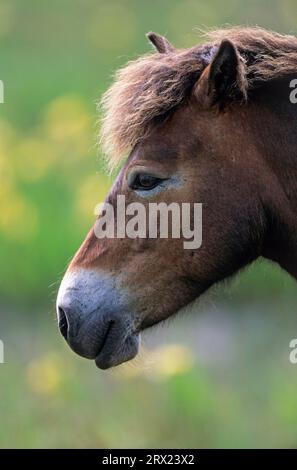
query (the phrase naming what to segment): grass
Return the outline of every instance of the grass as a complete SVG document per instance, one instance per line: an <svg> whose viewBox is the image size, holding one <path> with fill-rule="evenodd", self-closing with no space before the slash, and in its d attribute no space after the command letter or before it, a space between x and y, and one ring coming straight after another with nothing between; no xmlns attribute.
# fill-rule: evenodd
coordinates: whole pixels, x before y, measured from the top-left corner
<svg viewBox="0 0 297 470"><path fill-rule="evenodd" d="M279 313L279 305L257 311L253 308L239 311L223 304L214 308L206 304L191 315L178 319L167 328L155 329L144 336L144 351L135 362L107 372L98 371L93 362L76 357L64 343L51 316L41 312L34 317L24 312L21 320L17 312L10 312L8 321L2 328L5 350L5 364L0 365L1 391L1 412L0 447L9 448L72 448L155 447L159 448L222 447L292 447L296 446L297 400L295 392L297 384L296 367L288 362L289 342L294 335L295 320L292 306Z"/></svg>
<svg viewBox="0 0 297 470"><path fill-rule="evenodd" d="M0 336L5 345L5 364L0 364L0 447L223 447L296 446L296 370L288 361L288 344L297 331L293 313L296 300L296 288L292 280L278 268L267 263L257 263L230 282L215 289L195 320L182 317L159 336L159 330L154 330L148 338L147 352L135 365L104 373L96 370L94 365L73 355L59 337L51 312L57 286L67 263L85 236L94 219L93 209L105 196L111 183L95 150L95 102L110 83L112 73L129 59L149 50L144 34L152 29L158 31L180 46L192 45L200 39L195 26L214 26L228 22L258 24L284 31L295 29L295 15L288 15L287 2L265 0L260 4L232 0L208 2L165 0L157 5L142 1L90 0L38 1L0 0L0 79L4 82L5 103L0 105L0 273L1 323Z"/></svg>

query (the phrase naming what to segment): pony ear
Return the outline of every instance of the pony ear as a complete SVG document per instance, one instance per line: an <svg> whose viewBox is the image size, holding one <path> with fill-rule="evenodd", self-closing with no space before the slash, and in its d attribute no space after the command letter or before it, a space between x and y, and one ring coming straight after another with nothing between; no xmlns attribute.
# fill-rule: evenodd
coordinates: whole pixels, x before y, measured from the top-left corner
<svg viewBox="0 0 297 470"><path fill-rule="evenodd" d="M209 65L204 70L195 87L194 92L199 101L206 107L210 107L217 104L221 109L227 104L233 101L245 101L247 98L247 82L245 70L245 64L236 47L230 40L223 40Z"/></svg>
<svg viewBox="0 0 297 470"><path fill-rule="evenodd" d="M150 32L145 35L159 53L166 53L174 51L174 48L172 44L164 37L153 32Z"/></svg>

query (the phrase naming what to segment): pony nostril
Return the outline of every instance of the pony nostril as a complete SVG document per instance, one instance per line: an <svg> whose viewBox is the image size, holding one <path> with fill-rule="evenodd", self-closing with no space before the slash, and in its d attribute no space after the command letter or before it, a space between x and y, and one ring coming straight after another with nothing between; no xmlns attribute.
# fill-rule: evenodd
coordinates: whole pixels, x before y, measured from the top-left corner
<svg viewBox="0 0 297 470"><path fill-rule="evenodd" d="M58 307L58 314L59 312L58 319L58 325L61 333L63 337L67 340L68 326L69 328L67 317L64 310L60 307Z"/></svg>

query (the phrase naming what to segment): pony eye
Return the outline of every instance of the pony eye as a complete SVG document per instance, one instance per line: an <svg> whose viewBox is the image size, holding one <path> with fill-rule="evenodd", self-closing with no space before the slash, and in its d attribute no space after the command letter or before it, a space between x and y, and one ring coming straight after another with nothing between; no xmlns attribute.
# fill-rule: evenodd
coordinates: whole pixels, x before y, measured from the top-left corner
<svg viewBox="0 0 297 470"><path fill-rule="evenodd" d="M136 190L150 190L156 187L159 183L163 181L162 179L148 174L137 174L132 182L130 186L131 189Z"/></svg>

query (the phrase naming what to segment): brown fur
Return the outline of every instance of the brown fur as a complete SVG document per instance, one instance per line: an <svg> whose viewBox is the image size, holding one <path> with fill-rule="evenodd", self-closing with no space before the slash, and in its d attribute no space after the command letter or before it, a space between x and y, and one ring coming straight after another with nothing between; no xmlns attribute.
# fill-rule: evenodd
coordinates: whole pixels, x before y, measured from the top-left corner
<svg viewBox="0 0 297 470"><path fill-rule="evenodd" d="M282 35L259 28L245 28L237 27L229 29L223 29L207 33L212 42L187 49L168 49L166 54L149 54L131 62L117 72L114 83L104 95L99 107L103 114L101 130L101 142L103 151L109 159L111 166L115 166L139 141L147 135L154 123L158 122L175 110L189 97L193 86L213 56L218 45L227 37L236 46L242 58L241 81L248 81L248 93L266 82L288 75L296 70L297 56L297 39L293 36Z"/></svg>
<svg viewBox="0 0 297 470"><path fill-rule="evenodd" d="M118 195L124 195L126 203L139 202L148 207L149 202L203 203L203 242L199 249L185 250L182 238L150 238L147 232L144 238L97 239L93 228L68 267L70 274L80 273L84 282L73 281L57 309L68 314L68 331L62 326L61 331L75 351L86 357L95 358L99 367L105 368L130 359L136 354L135 338L140 331L171 316L216 283L232 275L261 256L274 261L297 279L297 105L290 102L290 79L297 76L297 39L258 29L235 29L212 33L213 43L186 50L173 51L161 38L153 41L161 53L141 58L119 72L118 79L104 98L106 116L103 125L104 146L115 163L131 146L133 148L107 198L115 209ZM129 176L141 172L148 175L153 174L166 183L157 193L140 191L129 183ZM97 278L96 290L90 295L88 285L90 275ZM105 277L113 288L104 289Z"/></svg>

